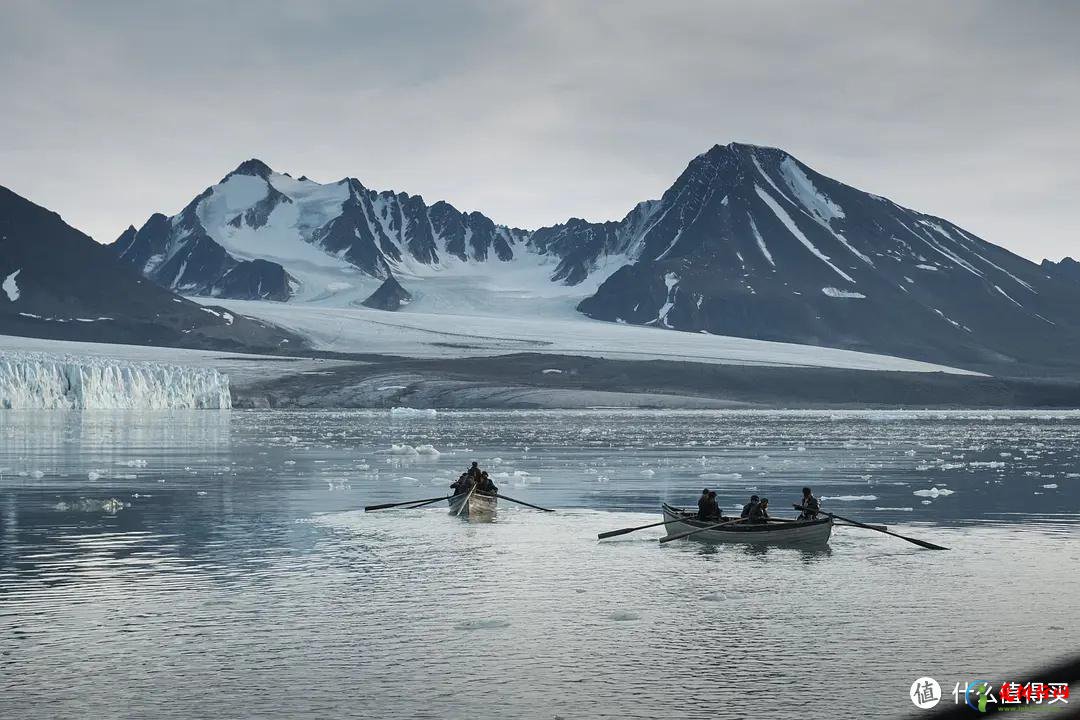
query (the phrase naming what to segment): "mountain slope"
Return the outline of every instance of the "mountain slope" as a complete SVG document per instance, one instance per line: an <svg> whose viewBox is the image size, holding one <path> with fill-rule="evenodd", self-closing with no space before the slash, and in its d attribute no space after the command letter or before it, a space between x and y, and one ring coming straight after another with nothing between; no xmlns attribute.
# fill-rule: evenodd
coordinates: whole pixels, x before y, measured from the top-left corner
<svg viewBox="0 0 1080 720"><path fill-rule="evenodd" d="M1061 261L1056 263L1047 259L1043 260L1041 264L1042 269L1049 275L1055 277L1071 282L1080 283L1080 262L1070 257L1065 257Z"/></svg>
<svg viewBox="0 0 1080 720"><path fill-rule="evenodd" d="M591 317L686 330L887 352L905 356L971 364L1037 362L1062 356L1080 337L1076 289L1046 275L1039 266L976 237L945 220L914 211L820 175L781 150L734 144L716 147L695 159L661 200L650 225L635 240L637 261L616 271L578 308Z"/></svg>
<svg viewBox="0 0 1080 720"><path fill-rule="evenodd" d="M265 324L218 308L205 307L165 291L116 262L109 250L63 222L60 216L25 199L4 187L0 191L0 334L63 339L210 348L275 350L301 344L301 339Z"/></svg>
<svg viewBox="0 0 1080 720"><path fill-rule="evenodd" d="M443 201L429 206L418 196L369 189L351 177L329 185L274 172L263 162L249 159L189 203L178 215L169 218L156 213L138 231L131 227L109 247L118 257L161 285L186 294L237 299L328 301L358 305L394 272L449 262L510 261L526 233L497 225L480 213L462 213Z"/></svg>
<svg viewBox="0 0 1080 720"><path fill-rule="evenodd" d="M1080 355L1080 288L1065 278L976 237L949 222L904 207L823 176L782 150L733 143L714 147L694 159L661 199L639 203L622 220L597 223L576 219L530 232L500 225L478 212L464 213L441 201L428 206L420 196L367 189L355 178L325 185L275 172L257 159L245 162L171 218L155 215L139 230L129 229L113 246L113 251L157 282L187 294L236 299L272 299L335 307L367 305L411 313L566 319L576 310L594 319L662 328L853 349L970 366L1051 365Z"/></svg>

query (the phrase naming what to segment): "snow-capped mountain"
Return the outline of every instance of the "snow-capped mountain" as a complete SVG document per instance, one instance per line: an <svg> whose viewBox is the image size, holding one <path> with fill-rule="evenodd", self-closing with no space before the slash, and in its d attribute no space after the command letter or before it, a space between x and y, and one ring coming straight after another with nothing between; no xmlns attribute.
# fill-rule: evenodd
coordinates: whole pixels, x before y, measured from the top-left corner
<svg viewBox="0 0 1080 720"><path fill-rule="evenodd" d="M639 203L622 220L598 223L577 219L531 232L502 226L478 212L464 213L441 201L428 206L421 197L370 189L351 177L328 185L275 172L257 159L245 162L171 218L155 215L140 229L129 228L112 246L115 253L158 283L186 294L238 299L261 299L415 312L499 315L578 311L596 319L689 331L883 352L927 360L979 364L1038 362L1070 357L1080 348L1080 291L1075 284L939 218L914 211L823 176L782 150L733 143L714 147L695 158L661 199Z"/></svg>
<svg viewBox="0 0 1080 720"><path fill-rule="evenodd" d="M0 334L61 339L242 350L277 350L301 344L301 338L268 325L221 309L200 305L154 285L117 262L108 250L65 223L59 216L0 186Z"/></svg>
<svg viewBox="0 0 1080 720"><path fill-rule="evenodd" d="M712 333L876 350L908 356L973 363L1064 358L1066 346L1075 348L1080 329L1076 288L1052 277L1034 263L980 239L945 220L914 211L823 176L779 149L734 144L715 147L694 159L661 200L637 245L637 261L614 272L578 309L592 317Z"/></svg>
<svg viewBox="0 0 1080 720"><path fill-rule="evenodd" d="M462 213L443 201L429 206L418 196L368 189L351 177L328 185L275 172L259 160L248 160L203 193L172 218L154 214L139 230L130 227L110 246L120 259L129 263L159 284L185 294L238 299L323 300L359 304L396 272L419 266L437 267L446 262L509 261L527 237L526 232L499 226L480 213Z"/></svg>

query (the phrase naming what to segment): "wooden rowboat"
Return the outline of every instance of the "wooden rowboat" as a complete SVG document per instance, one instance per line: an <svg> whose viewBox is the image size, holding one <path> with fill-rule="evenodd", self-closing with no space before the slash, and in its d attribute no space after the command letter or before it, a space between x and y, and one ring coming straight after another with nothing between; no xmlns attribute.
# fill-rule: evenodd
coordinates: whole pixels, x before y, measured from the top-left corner
<svg viewBox="0 0 1080 720"><path fill-rule="evenodd" d="M746 543L763 545L808 546L820 546L828 543L833 525L831 516L816 520L775 523L739 523L693 534L690 538L713 543ZM696 512L688 512L664 503L662 509L667 535L674 535L718 524L720 520L698 521Z"/></svg>
<svg viewBox="0 0 1080 720"><path fill-rule="evenodd" d="M471 520L490 520L494 518L497 505L497 496L482 494L476 491L469 493L461 493L448 498L450 514Z"/></svg>

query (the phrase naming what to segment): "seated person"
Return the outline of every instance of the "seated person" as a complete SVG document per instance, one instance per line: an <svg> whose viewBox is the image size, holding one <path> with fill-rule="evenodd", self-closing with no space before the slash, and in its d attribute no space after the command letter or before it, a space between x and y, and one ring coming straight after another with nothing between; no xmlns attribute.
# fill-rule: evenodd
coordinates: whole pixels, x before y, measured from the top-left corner
<svg viewBox="0 0 1080 720"><path fill-rule="evenodd" d="M467 492L471 489L472 483L468 474L463 472L456 481L450 485L455 494L459 494Z"/></svg>
<svg viewBox="0 0 1080 720"><path fill-rule="evenodd" d="M751 508L748 521L751 523L766 523L770 516L767 511L768 504L769 502L767 498L762 498L758 504Z"/></svg>
<svg viewBox="0 0 1080 720"><path fill-rule="evenodd" d="M708 519L709 513L709 488L704 488L698 502L698 507L697 520L704 520Z"/></svg>
<svg viewBox="0 0 1080 720"><path fill-rule="evenodd" d="M802 492L803 496L801 501L801 505L804 509L800 514L798 520L815 520L820 510L820 501L812 494L812 490L808 487L803 487Z"/></svg>
<svg viewBox="0 0 1080 720"><path fill-rule="evenodd" d="M498 493L498 488L489 477L487 471L482 471L476 489L479 492L493 495Z"/></svg>

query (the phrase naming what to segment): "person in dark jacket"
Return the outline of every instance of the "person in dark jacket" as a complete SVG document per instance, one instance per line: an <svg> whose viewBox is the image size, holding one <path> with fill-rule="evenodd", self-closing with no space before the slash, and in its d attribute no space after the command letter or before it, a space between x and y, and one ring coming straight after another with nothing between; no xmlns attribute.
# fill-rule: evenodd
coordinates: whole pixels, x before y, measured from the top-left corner
<svg viewBox="0 0 1080 720"><path fill-rule="evenodd" d="M718 504L716 491L710 491L708 501L708 518L706 519L719 521L721 518L721 511Z"/></svg>
<svg viewBox="0 0 1080 720"><path fill-rule="evenodd" d="M478 462L473 461L467 473L470 479L474 481L480 479L481 471L478 466Z"/></svg>
<svg viewBox="0 0 1080 720"><path fill-rule="evenodd" d="M816 520L820 509L820 502L812 493L812 489L805 486L802 490L802 499L801 504L804 509L798 517L798 520Z"/></svg>
<svg viewBox="0 0 1080 720"><path fill-rule="evenodd" d="M749 518L753 509L758 505L760 501L758 495L755 494L750 497L750 502L743 506L740 517L743 518Z"/></svg>
<svg viewBox="0 0 1080 720"><path fill-rule="evenodd" d="M493 495L498 493L498 488L489 477L487 471L482 471L480 474L480 478L477 484L476 491L483 493Z"/></svg>
<svg viewBox="0 0 1080 720"><path fill-rule="evenodd" d="M769 502L767 498L762 498L759 503L750 509L748 521L751 523L766 523L770 516L767 511Z"/></svg>
<svg viewBox="0 0 1080 720"><path fill-rule="evenodd" d="M450 485L455 495L468 492L471 487L471 481L468 473L462 473L456 481Z"/></svg>
<svg viewBox="0 0 1080 720"><path fill-rule="evenodd" d="M707 519L709 512L709 488L704 488L697 504L698 506L698 511L697 520L703 520Z"/></svg>

